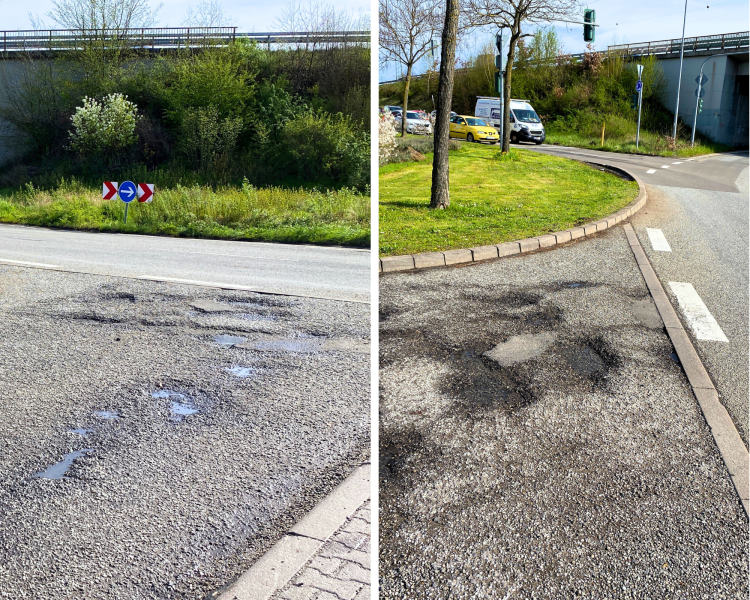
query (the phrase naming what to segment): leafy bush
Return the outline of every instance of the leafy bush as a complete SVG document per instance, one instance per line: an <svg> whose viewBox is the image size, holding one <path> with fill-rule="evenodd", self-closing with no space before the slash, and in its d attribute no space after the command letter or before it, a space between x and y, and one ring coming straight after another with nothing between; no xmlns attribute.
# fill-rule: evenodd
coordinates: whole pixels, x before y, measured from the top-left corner
<svg viewBox="0 0 750 600"><path fill-rule="evenodd" d="M85 155L90 153L103 152L110 155L115 154L134 144L136 140L135 130L138 117L137 107L124 96L118 93L109 95L100 102L88 97L84 98L82 107L77 107L75 113L71 118L74 129L69 132L71 149Z"/></svg>
<svg viewBox="0 0 750 600"><path fill-rule="evenodd" d="M333 115L327 113L308 111L290 120L284 126L281 134L280 147L286 169L305 181L329 180L337 184L362 189L369 184L370 135L355 128L351 118L340 113Z"/></svg>
<svg viewBox="0 0 750 600"><path fill-rule="evenodd" d="M183 156L188 160L192 167L203 173L212 172L219 176L227 173L231 156L236 147L237 140L243 129L243 122L241 117L227 117L223 119L219 119L219 109L215 106L189 108L184 110L180 132L180 149Z"/></svg>

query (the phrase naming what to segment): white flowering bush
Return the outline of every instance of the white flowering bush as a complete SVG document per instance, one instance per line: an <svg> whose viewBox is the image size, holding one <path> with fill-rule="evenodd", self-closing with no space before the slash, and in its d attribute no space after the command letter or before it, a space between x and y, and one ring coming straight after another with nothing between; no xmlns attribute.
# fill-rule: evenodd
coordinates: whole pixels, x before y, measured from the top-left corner
<svg viewBox="0 0 750 600"><path fill-rule="evenodd" d="M386 111L380 114L379 125L379 165L385 165L397 147L396 136L396 122L392 112Z"/></svg>
<svg viewBox="0 0 750 600"><path fill-rule="evenodd" d="M106 96L101 102L85 96L83 107L76 107L76 112L71 118L73 129L69 133L71 149L82 154L98 152L117 153L135 143L137 139L135 132L138 116L137 107L122 94L117 93Z"/></svg>

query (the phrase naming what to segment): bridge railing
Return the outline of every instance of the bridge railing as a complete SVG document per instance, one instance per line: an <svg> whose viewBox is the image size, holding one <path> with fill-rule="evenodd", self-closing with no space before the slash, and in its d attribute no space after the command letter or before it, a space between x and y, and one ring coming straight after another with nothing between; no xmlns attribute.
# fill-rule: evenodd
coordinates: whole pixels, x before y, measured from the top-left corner
<svg viewBox="0 0 750 600"><path fill-rule="evenodd" d="M717 51L747 47L750 45L750 31L725 34L685 38L684 43L684 53L696 52ZM651 55L680 53L682 38L675 39L633 44L610 45L607 50L632 55Z"/></svg>
<svg viewBox="0 0 750 600"><path fill-rule="evenodd" d="M51 52L83 49L94 44L104 48L125 46L135 49L172 49L198 47L209 45L226 45L240 38L248 39L267 44L313 44L332 43L336 44L359 43L370 43L370 31L283 32L238 33L236 27L183 27L177 28L82 29L76 30L32 30L0 31L0 52L6 53L31 52Z"/></svg>

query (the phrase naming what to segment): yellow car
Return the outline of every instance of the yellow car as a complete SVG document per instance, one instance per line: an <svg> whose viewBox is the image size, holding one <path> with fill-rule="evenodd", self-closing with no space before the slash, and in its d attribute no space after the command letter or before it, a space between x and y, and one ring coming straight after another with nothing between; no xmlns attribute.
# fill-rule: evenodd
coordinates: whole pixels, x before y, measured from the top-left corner
<svg viewBox="0 0 750 600"><path fill-rule="evenodd" d="M499 135L496 129L490 126L480 118L468 116L455 115L450 118L450 129L449 136L461 139L465 139L469 142L480 142L484 141L496 144L499 140Z"/></svg>

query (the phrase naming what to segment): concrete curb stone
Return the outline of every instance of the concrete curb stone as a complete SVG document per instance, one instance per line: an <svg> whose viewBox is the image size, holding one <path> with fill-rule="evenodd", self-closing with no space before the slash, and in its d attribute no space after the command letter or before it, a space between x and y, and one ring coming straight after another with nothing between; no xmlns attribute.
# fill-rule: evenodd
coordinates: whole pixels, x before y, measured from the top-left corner
<svg viewBox="0 0 750 600"><path fill-rule="evenodd" d="M366 464L359 467L306 515L279 541L219 596L217 600L268 600L278 590L287 584L341 526L370 497L370 465Z"/></svg>
<svg viewBox="0 0 750 600"><path fill-rule="evenodd" d="M718 394L711 379L643 250L631 225L628 223L623 226L632 251L640 270L664 323L668 335L674 347L703 415L715 441L746 514L750 517L750 455L725 407L721 404Z"/></svg>

